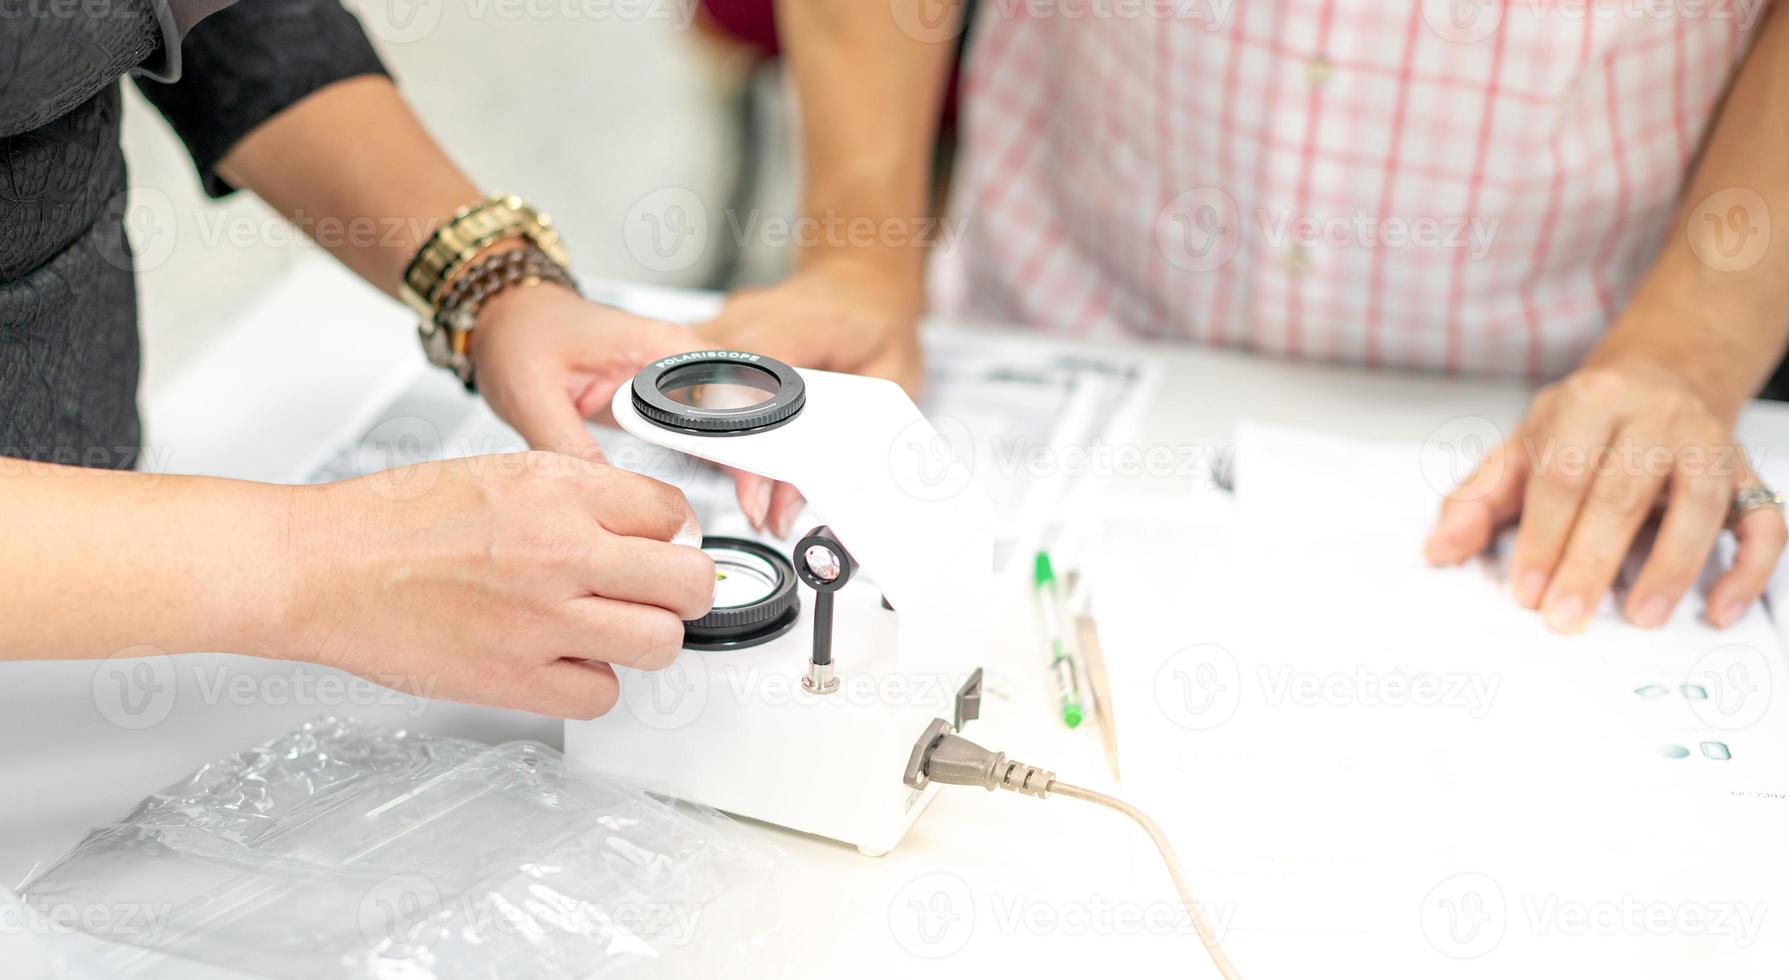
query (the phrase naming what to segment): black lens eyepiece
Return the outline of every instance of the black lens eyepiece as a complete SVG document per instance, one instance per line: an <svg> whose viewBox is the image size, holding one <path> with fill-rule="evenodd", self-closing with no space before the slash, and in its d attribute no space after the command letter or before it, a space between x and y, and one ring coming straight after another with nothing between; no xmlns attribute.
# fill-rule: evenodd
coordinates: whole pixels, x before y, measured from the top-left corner
<svg viewBox="0 0 1789 980"><path fill-rule="evenodd" d="M740 435L775 428L794 418L805 404L805 386L800 374L787 364L765 356L746 352L713 350L679 354L653 362L637 374L632 383L632 401L639 414L656 425L669 430L712 436Z"/></svg>

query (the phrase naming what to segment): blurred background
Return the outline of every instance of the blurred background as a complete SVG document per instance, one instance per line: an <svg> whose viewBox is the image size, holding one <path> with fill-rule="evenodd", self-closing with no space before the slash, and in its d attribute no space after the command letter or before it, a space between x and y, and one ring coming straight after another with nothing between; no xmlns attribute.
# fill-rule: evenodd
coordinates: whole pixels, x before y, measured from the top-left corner
<svg viewBox="0 0 1789 980"><path fill-rule="evenodd" d="M773 235L737 235L752 219L793 216L796 181L795 128L786 84L773 57L769 0L348 0L423 122L476 183L489 190L518 192L548 212L562 229L579 274L670 285L717 288L776 280L789 263L788 251ZM139 257L144 363L141 399L166 389L267 281L304 256L325 254L296 236L282 219L247 193L212 202L203 193L184 149L152 108L126 84L125 146L131 170L130 233ZM676 214L679 200L714 217L700 248L666 256L653 248L654 221Z"/></svg>

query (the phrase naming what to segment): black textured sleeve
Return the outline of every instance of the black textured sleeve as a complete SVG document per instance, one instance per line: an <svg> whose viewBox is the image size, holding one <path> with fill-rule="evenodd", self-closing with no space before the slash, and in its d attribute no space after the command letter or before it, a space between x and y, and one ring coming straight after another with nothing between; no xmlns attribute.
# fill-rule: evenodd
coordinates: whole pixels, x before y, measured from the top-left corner
<svg viewBox="0 0 1789 980"><path fill-rule="evenodd" d="M98 13L79 3L51 3L40 0L0 0L0 138L30 131L62 117L89 100L135 66L158 58L166 26L160 15L164 10L148 0L119 0Z"/></svg>
<svg viewBox="0 0 1789 980"><path fill-rule="evenodd" d="M351 77L387 73L357 20L335 0L243 0L196 23L186 36L181 49L181 77L172 84L137 78L138 87L169 121L191 153L208 193L219 198L235 190L216 174L216 165L245 135L266 120L320 88Z"/></svg>

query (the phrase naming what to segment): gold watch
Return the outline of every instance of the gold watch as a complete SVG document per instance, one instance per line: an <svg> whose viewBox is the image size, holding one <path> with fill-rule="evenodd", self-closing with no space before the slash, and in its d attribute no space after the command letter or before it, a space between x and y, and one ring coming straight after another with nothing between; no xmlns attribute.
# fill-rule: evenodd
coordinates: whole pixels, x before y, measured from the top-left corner
<svg viewBox="0 0 1789 980"><path fill-rule="evenodd" d="M417 331L431 363L451 370L469 380L464 360L469 347L468 336L473 324L469 318L442 318L442 304L453 282L472 260L494 243L510 240L523 240L534 245L562 270L569 269L569 260L559 236L550 219L514 195L498 195L459 209L429 237L404 269L401 298L422 318Z"/></svg>

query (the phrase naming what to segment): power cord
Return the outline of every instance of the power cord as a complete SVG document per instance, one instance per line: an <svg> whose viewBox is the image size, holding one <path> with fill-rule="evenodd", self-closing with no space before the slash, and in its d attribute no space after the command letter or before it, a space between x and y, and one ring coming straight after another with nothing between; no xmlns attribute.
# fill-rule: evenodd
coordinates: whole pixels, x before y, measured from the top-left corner
<svg viewBox="0 0 1789 980"><path fill-rule="evenodd" d="M931 783L982 787L989 790L1002 789L1041 799L1048 799L1052 794L1097 804L1124 814L1140 825L1157 847L1196 932L1218 972L1226 980L1240 980L1240 976L1223 951L1217 937L1198 909L1174 848L1160 827L1145 813L1125 801L1086 788L1058 781L1054 772L1011 760L1002 752L991 751L954 733L949 723L941 719L933 721L915 745L903 781L911 788L920 789Z"/></svg>

